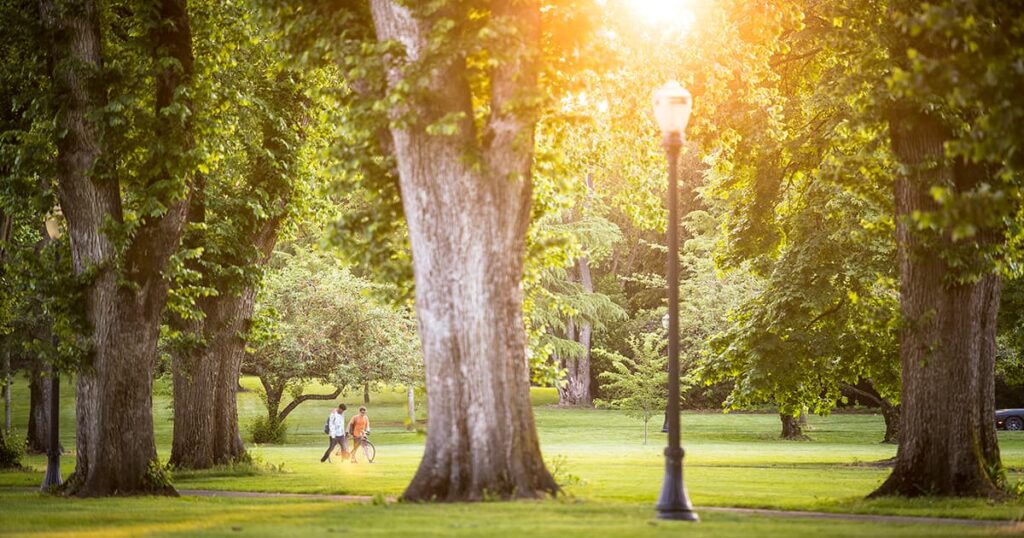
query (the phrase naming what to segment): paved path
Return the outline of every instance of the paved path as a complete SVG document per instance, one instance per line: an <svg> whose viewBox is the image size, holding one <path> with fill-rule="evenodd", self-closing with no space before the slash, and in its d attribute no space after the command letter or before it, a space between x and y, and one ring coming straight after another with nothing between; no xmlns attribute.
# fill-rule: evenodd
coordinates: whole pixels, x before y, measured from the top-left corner
<svg viewBox="0 0 1024 538"><path fill-rule="evenodd" d="M698 507L694 509L698 513L705 512L715 512L775 517L840 520L896 524L924 524L959 525L985 527L992 526L1009 526L1024 525L1022 522L1010 520L987 520L960 518L948 518L917 516L878 515L870 514L840 513L745 508L730 507Z"/></svg>

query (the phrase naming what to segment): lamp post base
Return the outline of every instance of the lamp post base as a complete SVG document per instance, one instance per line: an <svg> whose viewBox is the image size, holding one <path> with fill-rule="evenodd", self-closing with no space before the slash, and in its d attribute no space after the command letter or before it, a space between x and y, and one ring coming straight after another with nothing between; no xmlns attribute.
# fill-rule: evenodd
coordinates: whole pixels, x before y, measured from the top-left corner
<svg viewBox="0 0 1024 538"><path fill-rule="evenodd" d="M661 494L656 506L657 518L667 520L699 521L699 517L694 511L683 482L682 475L682 463L683 453L681 449L674 450L667 448L665 452L666 470Z"/></svg>

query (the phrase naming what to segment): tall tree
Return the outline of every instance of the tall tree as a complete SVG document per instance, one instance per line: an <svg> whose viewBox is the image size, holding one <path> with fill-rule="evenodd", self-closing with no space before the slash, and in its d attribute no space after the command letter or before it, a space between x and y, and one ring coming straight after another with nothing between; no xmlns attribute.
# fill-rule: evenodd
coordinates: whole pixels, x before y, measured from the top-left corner
<svg viewBox="0 0 1024 538"><path fill-rule="evenodd" d="M87 279L86 310L92 347L89 364L79 370L77 392L77 467L65 486L69 495L90 496L138 493L175 493L157 467L152 415L152 379L160 323L168 288L164 273L169 258L177 248L186 211L191 141L189 87L193 73L192 41L186 0L161 0L153 10L113 14L114 24L135 25L142 31L127 36L114 31L113 39L140 39L148 53L153 70L152 125L143 162L131 162L131 153L122 153L133 140L106 131L106 127L130 116L116 117L131 97L128 87L105 88L109 79L103 76L105 48L100 23L107 20L92 0L39 0L51 54L51 79L60 109L56 122L62 135L57 142L57 193L68 227L75 273ZM98 121L103 113L113 114L106 122ZM108 107L112 96L121 107ZM126 171L131 179L121 180Z"/></svg>
<svg viewBox="0 0 1024 538"><path fill-rule="evenodd" d="M578 191L582 200L575 208L547 213L532 224L531 240L538 245L550 244L528 260L528 270L538 273L536 277L528 277L524 285L528 308L528 326L530 330L532 355L553 361L549 368L534 366L534 380L553 383L557 387L560 405L591 406L593 397L591 378L592 337L594 332L603 330L609 322L623 319L626 313L607 295L596 290L591 268L604 260L621 237L618 228L600 214L600 209L593 207L601 203L588 179Z"/></svg>
<svg viewBox="0 0 1024 538"><path fill-rule="evenodd" d="M423 461L403 497L412 500L479 500L490 494L502 497L533 497L558 490L542 459L530 402L521 288L526 233L530 215L531 174L540 52L541 7L535 2L503 2L473 7L452 2L409 7L387 0L372 0L371 9L378 40L402 44L389 58L388 83L393 96L411 84L418 90L396 106L391 128L412 252L417 311L426 367L430 424ZM470 58L486 53L490 68L470 62ZM474 42L481 35L490 35L484 43Z"/></svg>
<svg viewBox="0 0 1024 538"><path fill-rule="evenodd" d="M256 31L251 10L239 5L223 3L206 19L196 22L207 34L198 58L213 65L206 70L203 97L214 101L203 107L217 112L213 115L199 110L200 120L209 124L208 139L199 142L213 154L219 146L226 155L206 171L192 196L183 248L179 254L181 285L174 290L177 301L170 316L171 351L174 382L174 433L170 463L176 467L200 469L245 458L237 416L236 392L263 264L267 262L290 215L295 214L296 194L311 175L309 147L306 133L312 129L308 100L302 92L304 76L284 68ZM215 48L234 45L235 54L226 62L219 61ZM241 106L233 106L228 97L237 102L242 95Z"/></svg>
<svg viewBox="0 0 1024 538"><path fill-rule="evenodd" d="M993 419L996 321L1003 274L1013 274L1019 261L1020 201L1016 195L1024 178L1024 160L1018 153L1024 91L1017 69L1024 56L1024 41L1018 33L999 30L1024 25L1020 2L943 1L932 4L893 0L881 6L871 1L859 6L862 17L852 25L876 30L889 58L880 116L887 122L891 150L900 165L894 187L902 323L899 336L903 386L899 447L893 473L874 494L983 496L998 495L1001 463ZM931 405L937 397L958 402L950 414L938 414Z"/></svg>
<svg viewBox="0 0 1024 538"><path fill-rule="evenodd" d="M865 200L877 199L877 193L887 191L893 204L900 296L899 354L902 370L900 445L894 472L875 494L922 495L993 495L997 490L992 471L1001 467L992 419L995 316L999 295L999 275L1016 267L1019 203L1013 193L1019 189L1022 167L1016 149L1019 139L1020 83L1012 68L1024 52L1018 35L995 30L1020 24L1020 6L1013 3L850 0L846 2L778 2L774 5L797 16L775 45L761 46L769 55L762 81L783 79L779 92L762 92L762 106L773 126L763 132L773 136L793 110L820 108L802 130L826 144L822 155L885 143L890 148L865 161L854 154L838 160L838 168L823 161L821 180ZM797 179L788 158L813 144L798 144L787 153L745 163L764 169L751 188L740 189L751 206L771 207ZM780 243L776 228L762 225L775 217L772 211L761 210L759 219L736 220L753 232L732 244L743 251L772 250ZM933 402L939 397L959 401L952 415L935 413ZM792 66L811 66L794 73Z"/></svg>

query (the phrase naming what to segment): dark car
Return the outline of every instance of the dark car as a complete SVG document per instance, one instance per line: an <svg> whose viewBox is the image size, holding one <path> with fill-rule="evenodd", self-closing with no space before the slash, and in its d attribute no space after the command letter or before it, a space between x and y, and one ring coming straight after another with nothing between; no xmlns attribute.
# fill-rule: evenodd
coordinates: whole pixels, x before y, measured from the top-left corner
<svg viewBox="0 0 1024 538"><path fill-rule="evenodd" d="M1005 409L996 411L996 427L999 429L1004 429L1012 431L1017 431L1024 430L1024 409Z"/></svg>

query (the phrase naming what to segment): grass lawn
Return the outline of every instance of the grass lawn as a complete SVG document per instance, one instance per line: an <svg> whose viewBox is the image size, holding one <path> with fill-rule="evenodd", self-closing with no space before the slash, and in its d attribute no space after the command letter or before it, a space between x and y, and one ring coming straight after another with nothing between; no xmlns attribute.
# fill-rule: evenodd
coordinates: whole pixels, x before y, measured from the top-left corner
<svg viewBox="0 0 1024 538"><path fill-rule="evenodd" d="M543 453L570 495L562 500L474 505L343 505L330 501L283 499L213 499L209 498L68 500L6 490L2 486L36 486L41 482L46 457L30 456L25 461L31 472L0 472L0 534L47 535L231 534L272 534L327 534L357 527L363 535L404 535L500 536L524 529L537 536L596 533L626 536L655 536L678 533L680 525L654 521L652 507L662 483L664 434L652 433L649 445L642 445L642 423L615 411L560 409L551 405L558 399L552 390L535 389L533 394ZM1024 519L1024 504L948 499L863 501L889 471L871 463L894 456L896 447L878 443L884 429L878 415L838 415L810 418L812 442L778 441L779 419L769 414L686 413L682 418L687 487L696 506L734 506L801 510L995 519ZM179 488L398 496L409 481L422 453L423 436L403 430L405 395L401 392L373 394L368 406L378 453L376 464L322 463L318 461L327 444L321 428L331 404L323 402L304 403L288 418L289 436L286 445L250 447L257 458L281 471L177 473L173 479ZM704 524L687 527L687 536L842 536L874 534L881 536L962 536L995 532L965 527L777 519L703 512ZM159 456L168 458L171 437L169 390L159 383L154 407ZM1024 433L1000 433L1001 450L1012 481L1024 478ZM23 433L28 413L27 383L20 380L14 390L14 424ZM70 390L65 382L62 422L62 444L73 448L74 415ZM255 391L238 396L243 426L263 411ZM64 477L73 469L73 456L63 457ZM351 408L361 403L361 393L344 398ZM259 382L247 377L242 385L254 389Z"/></svg>

